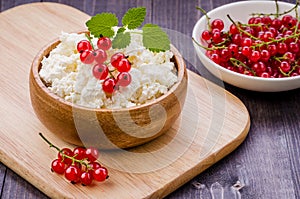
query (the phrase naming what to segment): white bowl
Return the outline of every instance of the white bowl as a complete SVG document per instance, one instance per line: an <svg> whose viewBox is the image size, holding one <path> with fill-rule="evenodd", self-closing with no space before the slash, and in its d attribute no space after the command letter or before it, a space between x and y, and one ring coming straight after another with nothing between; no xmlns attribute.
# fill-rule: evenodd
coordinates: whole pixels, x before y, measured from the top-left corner
<svg viewBox="0 0 300 199"><path fill-rule="evenodd" d="M289 77L281 78L266 78L251 76L244 75L227 69L215 63L211 60L205 55L205 49L201 48L194 41L194 46L197 54L204 66L214 75L220 79L227 83L244 89L256 91L267 92L274 92L290 90L300 88L300 76ZM224 30L227 31L231 23L226 16L228 13L234 21L240 21L244 23L247 23L251 13L276 13L276 7L274 1L241 1L239 2L231 3L217 8L212 10L208 12L208 16L213 20L218 18L223 20L225 25ZM200 40L200 37L203 30L207 29L207 20L205 16L203 16L197 22L194 27L193 31L192 36L197 42L202 43ZM288 3L282 2L278 2L279 7L279 11L284 11L290 9L295 5ZM294 15L294 11L289 14ZM300 14L300 10L298 7L298 11Z"/></svg>

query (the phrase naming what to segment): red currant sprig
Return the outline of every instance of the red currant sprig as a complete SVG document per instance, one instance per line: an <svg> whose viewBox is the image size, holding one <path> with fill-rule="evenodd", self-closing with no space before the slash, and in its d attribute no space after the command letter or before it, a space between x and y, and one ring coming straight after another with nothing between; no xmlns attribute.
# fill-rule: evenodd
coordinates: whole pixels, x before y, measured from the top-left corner
<svg viewBox="0 0 300 199"><path fill-rule="evenodd" d="M94 77L100 80L104 80L102 84L102 88L105 93L109 96L114 92L119 89L120 86L124 87L128 86L131 82L131 76L129 72L131 68L131 63L123 53L118 52L111 56L110 61L111 65L116 69L111 71L110 71L106 63L105 63L107 59L107 55L106 51L110 49L112 45L111 41L108 37L104 37L101 35L97 42L98 49L94 48L91 42L91 38L87 35L88 40L84 40L80 41L77 45L77 50L80 54L80 59L83 63L88 64L94 64L92 71ZM220 26L217 23L216 26ZM118 73L115 72L118 71Z"/></svg>
<svg viewBox="0 0 300 199"><path fill-rule="evenodd" d="M58 158L52 161L51 166L51 171L55 172L58 174L64 174L65 178L73 184L80 182L83 185L89 185L95 180L100 182L105 181L108 177L108 170L95 161L99 158L99 152L96 148L92 147L86 148L81 147L77 147L72 151L71 149L67 148L60 149L49 141L40 133L39 134L49 145L51 147L55 148L58 152Z"/></svg>

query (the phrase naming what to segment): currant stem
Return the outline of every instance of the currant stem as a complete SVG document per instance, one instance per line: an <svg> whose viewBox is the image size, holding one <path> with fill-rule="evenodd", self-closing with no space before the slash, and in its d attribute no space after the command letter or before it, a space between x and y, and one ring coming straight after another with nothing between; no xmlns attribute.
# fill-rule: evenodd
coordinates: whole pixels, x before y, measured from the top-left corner
<svg viewBox="0 0 300 199"><path fill-rule="evenodd" d="M250 15L255 16L275 16L277 18L281 16L289 13L295 9L296 10L299 4L299 3L297 0L295 6L290 9L285 11L281 13L279 13L279 6L277 0L275 0L276 6L276 11L275 15L274 13L267 13L269 14L261 13L253 13Z"/></svg>
<svg viewBox="0 0 300 199"><path fill-rule="evenodd" d="M42 138L42 139L48 143L50 147L50 148L54 148L58 151L61 152L61 151L58 147L54 145L48 140L47 140L41 132L39 132L39 134Z"/></svg>
<svg viewBox="0 0 300 199"><path fill-rule="evenodd" d="M202 8L197 6L196 9L200 10L201 13L204 14L207 20L207 24L209 28L209 30L211 30L210 21L210 17L208 17L207 12Z"/></svg>
<svg viewBox="0 0 300 199"><path fill-rule="evenodd" d="M92 42L91 38L89 34L85 33L85 35L90 43L92 47L93 50L95 50L95 48Z"/></svg>
<svg viewBox="0 0 300 199"><path fill-rule="evenodd" d="M228 19L237 27L239 31L245 34L250 37L250 38L255 40L259 40L259 38L255 37L249 33L240 28L240 26L235 23L237 22L234 22L232 18L231 18L229 14L227 14Z"/></svg>
<svg viewBox="0 0 300 199"><path fill-rule="evenodd" d="M230 58L230 62L235 66L237 67L241 66L249 70L249 72L250 70L252 74L256 76L256 74L254 70L253 70L249 67L239 60L234 58Z"/></svg>
<svg viewBox="0 0 300 199"><path fill-rule="evenodd" d="M214 50L227 48L224 46L218 46L220 47L216 46L212 47L214 48L209 48L205 46L202 45L195 40L195 38L192 38L193 41L200 47L204 49L209 51Z"/></svg>

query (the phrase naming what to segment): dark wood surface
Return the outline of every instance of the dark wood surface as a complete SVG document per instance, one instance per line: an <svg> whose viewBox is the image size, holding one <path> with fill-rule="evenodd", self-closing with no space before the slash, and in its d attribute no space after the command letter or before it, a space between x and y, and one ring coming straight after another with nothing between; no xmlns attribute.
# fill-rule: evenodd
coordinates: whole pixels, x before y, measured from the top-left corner
<svg viewBox="0 0 300 199"><path fill-rule="evenodd" d="M241 99L249 110L251 118L251 128L248 136L243 144L236 150L177 190L166 197L171 199L180 198L199 198L208 199L212 198L217 199L221 198L236 199L240 198L247 199L300 199L300 110L300 89L286 92L274 93L259 93L244 90L225 84L225 88ZM199 0L107 0L53 0L53 2L57 2L73 6L88 14L92 15L104 11L109 11L117 13L121 16L129 7L146 6L148 13L146 18L146 22L152 22L167 28L178 31L190 37L194 25L201 15L195 8L195 6L200 6L208 11L214 8L235 1L233 0L215 0L211 1ZM4 165L0 163L0 183L1 193L0 198L6 199L10 198L48 198L45 195ZM41 2L33 0L0 0L0 8L1 12L18 5L33 2ZM200 61L195 61L197 66L201 66ZM292 0L284 0L287 2L295 2ZM194 66L188 64L189 69Z"/></svg>

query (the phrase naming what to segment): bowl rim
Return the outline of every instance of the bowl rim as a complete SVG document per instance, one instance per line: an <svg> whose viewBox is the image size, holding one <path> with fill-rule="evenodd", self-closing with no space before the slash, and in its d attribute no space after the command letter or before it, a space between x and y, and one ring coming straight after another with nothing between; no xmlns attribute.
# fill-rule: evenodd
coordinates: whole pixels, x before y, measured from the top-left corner
<svg viewBox="0 0 300 199"><path fill-rule="evenodd" d="M178 50L174 45L170 44L170 50L173 54L173 59L174 57L177 67L177 81L167 92L167 93L147 103L130 107L122 108L108 109L110 108L91 108L83 106L67 101L63 98L50 91L47 87L43 82L39 74L39 68L45 52L50 51L60 43L59 37L51 41L43 47L39 51L34 58L32 62L30 71L31 71L33 81L35 81L39 88L48 96L54 100L56 100L70 108L76 108L77 110L97 112L114 112L133 111L139 109L150 107L155 104L163 100L176 91L176 89L180 86L181 82L185 80L187 75L186 70L186 65L182 56ZM76 32L79 34L86 31Z"/></svg>
<svg viewBox="0 0 300 199"><path fill-rule="evenodd" d="M292 81L300 79L300 75L280 78L267 78L255 76L251 76L232 71L223 67L218 64L215 63L210 59L203 53L203 49L199 46L193 40L194 48L199 48L195 50L200 52L199 57L201 54L201 57L211 64L217 69L220 70L225 73L236 76L240 78L245 78L251 80L259 81L264 82L283 82ZM234 2L220 6L209 11L207 14L209 17L209 14L217 12L220 10L227 9L231 7L232 6L241 5L245 6L245 4L254 4L261 3L268 4L272 4L276 5L274 1L259 1L255 0L257 1L242 1ZM200 27L206 20L206 18L204 14L200 19L199 18L193 28L192 34L192 38L198 42L198 44L202 42L198 39L201 37L197 34ZM294 4L286 2L278 1L278 5L281 6L279 5L295 6ZM206 67L204 63L203 65Z"/></svg>

